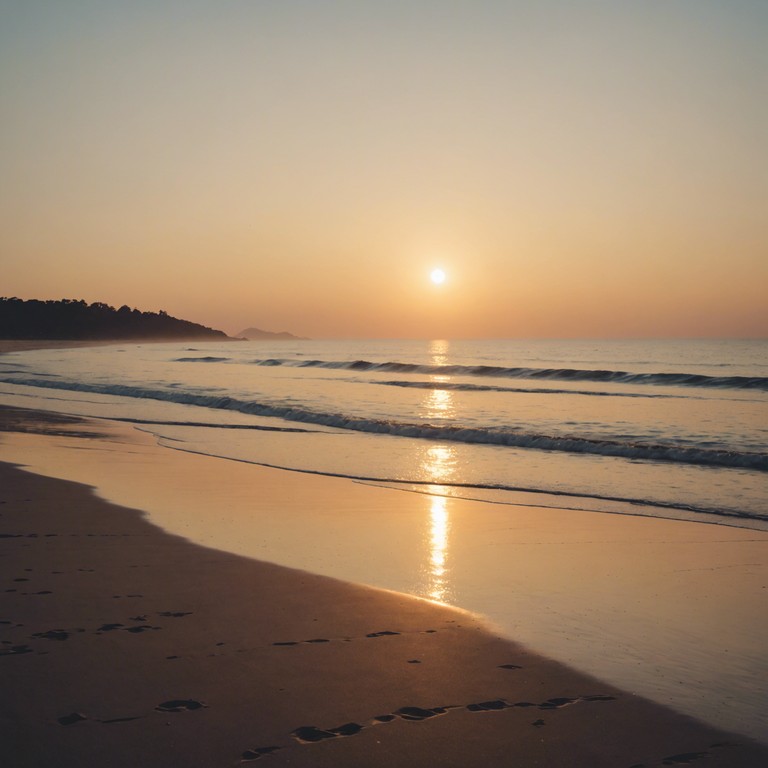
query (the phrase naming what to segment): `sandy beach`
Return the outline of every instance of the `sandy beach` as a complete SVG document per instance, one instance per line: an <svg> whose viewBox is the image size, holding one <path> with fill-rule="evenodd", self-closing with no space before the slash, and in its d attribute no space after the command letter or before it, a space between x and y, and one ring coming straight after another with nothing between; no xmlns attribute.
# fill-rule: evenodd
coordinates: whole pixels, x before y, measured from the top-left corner
<svg viewBox="0 0 768 768"><path fill-rule="evenodd" d="M213 766L264 760L265 764L311 766L409 765L468 766L764 765L768 751L744 737L729 735L575 671L498 636L476 616L398 593L368 588L199 546L154 527L141 512L107 503L84 485L32 474L8 463L2 465L2 589L0 611L4 681L0 727L10 765ZM3 408L5 437L39 442L68 440L71 452L107 455L116 448L100 423ZM201 457L173 454L199 475ZM295 488L318 479L291 474L289 487Z"/></svg>

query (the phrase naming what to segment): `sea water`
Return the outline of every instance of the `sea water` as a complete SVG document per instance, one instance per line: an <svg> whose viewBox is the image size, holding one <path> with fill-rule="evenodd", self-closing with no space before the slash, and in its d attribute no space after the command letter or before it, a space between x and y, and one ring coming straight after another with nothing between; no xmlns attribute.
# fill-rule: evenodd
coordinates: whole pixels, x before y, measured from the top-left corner
<svg viewBox="0 0 768 768"><path fill-rule="evenodd" d="M513 638L604 679L730 729L765 739L768 616L759 587L765 563L763 531L768 530L768 343L759 341L534 341L295 341L150 344L127 343L104 347L30 351L0 356L0 403L125 421L153 434L170 448L305 472L352 478L402 491L430 494L423 519L401 520L394 499L389 513L399 521L358 527L368 544L365 552L340 552L337 540L349 541L323 522L312 528L313 554L306 561L285 553L292 539L280 534L253 553L293 566L407 592L482 613ZM697 523L678 532L659 562L641 562L645 552L665 552L665 545L645 550L619 526L599 525L581 509L606 522L617 514ZM718 554L718 542L697 533L703 523L709 531L726 526L750 550L749 561ZM562 514L581 516L578 537L560 541L557 526ZM479 500L469 514L451 514L450 496ZM631 536L656 540L645 528L633 524ZM732 552L733 535L721 534L723 551ZM391 553L414 552L413 563ZM528 510L520 529L519 504ZM311 509L301 518L310 527Z"/></svg>
<svg viewBox="0 0 768 768"><path fill-rule="evenodd" d="M527 494L528 500L585 509L683 519L768 530L768 343L761 341L428 341L295 341L164 344L125 344L107 347L34 351L0 357L0 391L37 407L138 422L174 447L278 467L391 483L502 503Z"/></svg>

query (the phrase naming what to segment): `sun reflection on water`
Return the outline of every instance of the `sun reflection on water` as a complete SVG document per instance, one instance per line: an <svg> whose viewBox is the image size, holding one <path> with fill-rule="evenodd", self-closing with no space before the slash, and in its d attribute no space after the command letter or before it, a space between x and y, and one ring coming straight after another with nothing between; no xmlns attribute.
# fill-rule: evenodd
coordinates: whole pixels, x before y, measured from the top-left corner
<svg viewBox="0 0 768 768"><path fill-rule="evenodd" d="M432 389L428 391L422 403L422 408L423 416L429 421L448 418L455 415L455 411L453 405L453 391L446 389L440 389L439 384L450 380L450 377L439 375L433 375L429 378L433 385L438 385L438 388Z"/></svg>
<svg viewBox="0 0 768 768"><path fill-rule="evenodd" d="M454 602L454 589L451 578L450 559L450 539L451 529L449 489L444 485L450 482L455 475L457 458L455 448L449 444L424 442L418 457L419 475L421 479L434 484L428 487L428 515L423 530L423 558L420 570L422 581L419 591L424 597L437 602L446 603ZM455 417L454 391L439 386L451 382L451 376L440 374L431 374L430 379L433 388L424 391L420 406L421 419L429 423L438 423ZM435 367L448 364L449 342L444 340L430 341L429 354L429 363Z"/></svg>
<svg viewBox="0 0 768 768"><path fill-rule="evenodd" d="M432 365L443 365L447 363L447 359L450 343L448 340L431 340L429 343L429 354L431 358L430 363Z"/></svg>

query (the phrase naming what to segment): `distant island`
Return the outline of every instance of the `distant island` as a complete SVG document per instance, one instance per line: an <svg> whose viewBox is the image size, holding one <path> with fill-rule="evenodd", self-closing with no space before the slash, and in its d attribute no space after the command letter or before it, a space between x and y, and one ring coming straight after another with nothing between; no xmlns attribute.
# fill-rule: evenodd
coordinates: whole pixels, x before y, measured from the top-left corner
<svg viewBox="0 0 768 768"><path fill-rule="evenodd" d="M236 335L240 338L244 338L250 340L307 340L306 337L297 336L286 331L276 332L267 331L253 327L249 327Z"/></svg>
<svg viewBox="0 0 768 768"><path fill-rule="evenodd" d="M200 339L221 340L230 338L224 332L171 316L162 310L158 312L143 312L124 305L118 309L100 302L89 304L82 300L63 299L42 301L2 297L0 301L0 339L28 340L33 339L64 340L173 339Z"/></svg>

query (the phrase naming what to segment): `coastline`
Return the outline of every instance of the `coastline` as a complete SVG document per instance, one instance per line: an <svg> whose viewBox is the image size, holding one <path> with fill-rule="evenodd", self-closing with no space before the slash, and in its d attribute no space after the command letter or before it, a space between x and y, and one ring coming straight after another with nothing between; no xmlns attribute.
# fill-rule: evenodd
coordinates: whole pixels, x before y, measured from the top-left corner
<svg viewBox="0 0 768 768"><path fill-rule="evenodd" d="M170 338L159 338L94 339L86 340L71 339L53 340L40 339L18 340L0 339L0 354L33 350L77 348L126 344L137 344L170 343L184 341L188 339ZM216 339L217 343L223 343L229 341L242 341L241 339L227 337L223 339ZM188 341L201 341L193 338Z"/></svg>
<svg viewBox="0 0 768 768"><path fill-rule="evenodd" d="M292 472L186 452L134 426L101 420L44 426L44 435L34 433L39 414L28 412L30 424L0 441L0 460L20 464L40 474L86 484L107 501L144 512L161 529L207 547L342 580L416 596L474 611L497 633L606 682L718 727L764 741L766 705L762 683L766 673L764 591L768 534L729 527L566 509L503 505L406 492L335 478Z"/></svg>
<svg viewBox="0 0 768 768"><path fill-rule="evenodd" d="M151 525L142 513L103 501L83 485L36 475L2 463L2 569L6 590L2 592L4 703L0 727L16 766L81 765L107 760L109 765L235 765L263 759L277 765L337 766L420 765L456 766L553 764L567 766L670 765L701 761L703 765L758 766L768 758L768 749L739 736L729 735L559 664L497 635L471 614L406 595L360 586L199 546ZM69 441L71 454L107 454L119 447L99 434L100 422L53 423L47 414L27 412L27 442ZM194 457L176 454L191 473L200 468Z"/></svg>
<svg viewBox="0 0 768 768"><path fill-rule="evenodd" d="M17 352L42 349L71 348L111 345L120 342L114 341L84 340L18 340L0 339L0 354L11 352Z"/></svg>

